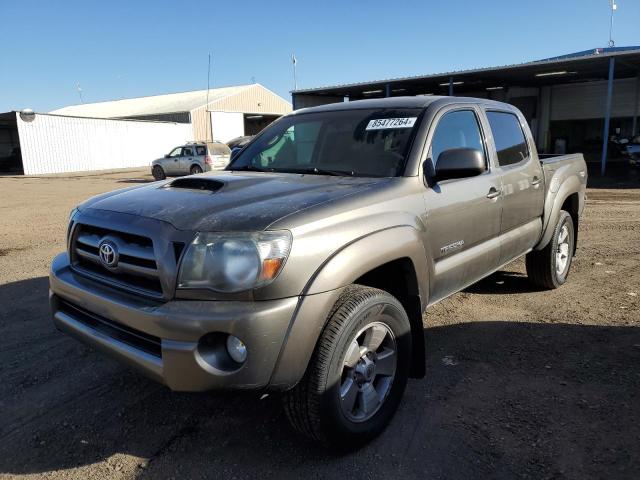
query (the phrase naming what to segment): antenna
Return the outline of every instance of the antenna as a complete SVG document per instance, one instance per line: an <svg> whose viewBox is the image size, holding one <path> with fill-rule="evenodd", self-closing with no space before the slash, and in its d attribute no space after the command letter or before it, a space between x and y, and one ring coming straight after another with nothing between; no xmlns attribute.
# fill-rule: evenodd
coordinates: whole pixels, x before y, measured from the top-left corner
<svg viewBox="0 0 640 480"><path fill-rule="evenodd" d="M617 5L614 0L609 0L611 12L610 10L610 24L609 41L608 45L610 49L611 48L615 46L615 43L612 37L613 21L614 12L617 10Z"/></svg>
<svg viewBox="0 0 640 480"><path fill-rule="evenodd" d="M84 103L82 92L82 89L79 82L77 82L76 86L79 96L80 99L80 103Z"/></svg>
<svg viewBox="0 0 640 480"><path fill-rule="evenodd" d="M211 64L211 52L208 55L208 67L207 84L206 105L205 109L209 118L209 130L210 138L208 138L209 141L213 141L213 132L211 115L209 109L209 96L210 86Z"/></svg>

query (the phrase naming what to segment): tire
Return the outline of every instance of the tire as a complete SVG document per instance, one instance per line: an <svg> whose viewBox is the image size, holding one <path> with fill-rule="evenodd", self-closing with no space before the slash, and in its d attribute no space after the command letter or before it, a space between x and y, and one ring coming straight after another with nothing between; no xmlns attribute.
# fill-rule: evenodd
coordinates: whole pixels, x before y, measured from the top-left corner
<svg viewBox="0 0 640 480"><path fill-rule="evenodd" d="M412 344L409 319L400 302L385 291L358 285L351 285L345 289L330 313L328 322L319 339L306 372L299 384L284 395L284 407L290 423L297 432L325 446L345 451L357 449L381 433L391 420L398 407L405 389L409 373ZM372 347L371 352L361 355L366 344ZM395 362L390 353L395 346Z"/></svg>
<svg viewBox="0 0 640 480"><path fill-rule="evenodd" d="M526 268L529 279L535 285L547 289L556 289L566 282L572 261L574 251L575 239L575 235L574 224L571 215L566 211L562 210L554 230L553 237L546 247L541 250L529 252L526 257Z"/></svg>
<svg viewBox="0 0 640 480"><path fill-rule="evenodd" d="M192 175L199 174L203 172L202 168L198 165L192 165L190 169L190 175Z"/></svg>
<svg viewBox="0 0 640 480"><path fill-rule="evenodd" d="M166 179L166 175L162 167L158 165L154 165L152 169L152 174L155 180L157 181Z"/></svg>

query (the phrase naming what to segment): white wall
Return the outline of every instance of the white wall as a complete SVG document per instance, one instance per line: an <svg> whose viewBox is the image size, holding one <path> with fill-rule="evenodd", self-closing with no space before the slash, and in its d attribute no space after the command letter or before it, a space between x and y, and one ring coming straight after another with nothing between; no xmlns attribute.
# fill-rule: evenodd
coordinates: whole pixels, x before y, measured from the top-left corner
<svg viewBox="0 0 640 480"><path fill-rule="evenodd" d="M226 112L215 111L211 112L210 111L213 136L214 140L220 141L225 143L234 138L244 135L244 117L243 113L235 112Z"/></svg>
<svg viewBox="0 0 640 480"><path fill-rule="evenodd" d="M148 166L152 160L161 157L175 147L191 139L192 133L192 125L188 124L84 118L37 114L32 122L24 122L17 113L16 115L25 174L42 174L112 169Z"/></svg>

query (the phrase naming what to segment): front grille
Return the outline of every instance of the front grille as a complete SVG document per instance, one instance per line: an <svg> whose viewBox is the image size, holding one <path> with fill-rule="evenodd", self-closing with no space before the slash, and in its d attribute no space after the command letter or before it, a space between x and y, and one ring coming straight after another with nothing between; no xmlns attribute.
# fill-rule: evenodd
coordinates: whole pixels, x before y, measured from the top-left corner
<svg viewBox="0 0 640 480"><path fill-rule="evenodd" d="M162 288L154 252L152 240L148 237L82 224L78 224L75 229L71 249L71 255L74 269L95 279L103 281L117 287L157 298L162 297ZM102 262L99 253L100 246L103 241L107 241L116 247L119 256L116 267L108 268Z"/></svg>
<svg viewBox="0 0 640 480"><path fill-rule="evenodd" d="M159 358L161 358L161 339L97 315L65 300L59 299L58 307L60 311L80 322L104 334L121 342Z"/></svg>

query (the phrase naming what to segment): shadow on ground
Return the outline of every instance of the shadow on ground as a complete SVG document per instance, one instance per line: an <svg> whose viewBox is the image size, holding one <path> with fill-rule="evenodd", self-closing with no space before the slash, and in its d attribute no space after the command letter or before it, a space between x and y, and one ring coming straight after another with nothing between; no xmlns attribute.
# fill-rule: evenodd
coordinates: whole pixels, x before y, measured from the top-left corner
<svg viewBox="0 0 640 480"><path fill-rule="evenodd" d="M95 464L121 453L151 460L135 474L151 478L235 477L248 478L492 478L637 478L640 465L640 329L634 328L503 322L478 322L425 329L428 377L410 382L400 410L384 435L356 454L340 455L322 450L295 436L286 423L276 395L260 400L260 394L176 394L126 369L55 331L47 315L47 281L45 277L0 286L0 467L0 474L33 474Z"/></svg>
<svg viewBox="0 0 640 480"><path fill-rule="evenodd" d="M535 292L543 290L531 283L526 274L513 271L498 271L463 290L468 293L483 294L523 294Z"/></svg>

